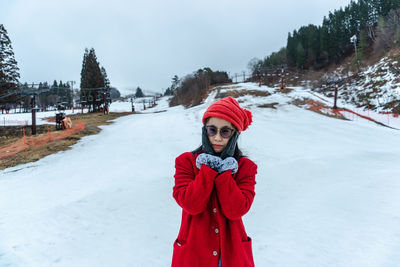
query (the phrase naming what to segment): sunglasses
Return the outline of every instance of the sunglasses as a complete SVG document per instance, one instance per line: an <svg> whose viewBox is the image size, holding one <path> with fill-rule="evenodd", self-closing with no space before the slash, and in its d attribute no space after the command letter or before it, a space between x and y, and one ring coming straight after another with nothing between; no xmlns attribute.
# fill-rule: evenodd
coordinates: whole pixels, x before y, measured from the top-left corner
<svg viewBox="0 0 400 267"><path fill-rule="evenodd" d="M235 131L235 130L227 126L225 126L220 129L213 125L209 125L211 126L205 126L207 135L210 137L214 136L219 132L221 137L225 139L229 139L233 134Z"/></svg>

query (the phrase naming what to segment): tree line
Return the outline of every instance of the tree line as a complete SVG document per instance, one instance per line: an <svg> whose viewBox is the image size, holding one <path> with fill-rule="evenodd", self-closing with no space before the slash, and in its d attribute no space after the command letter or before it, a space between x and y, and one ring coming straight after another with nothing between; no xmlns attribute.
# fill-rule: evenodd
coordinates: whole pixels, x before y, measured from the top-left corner
<svg viewBox="0 0 400 267"><path fill-rule="evenodd" d="M76 92L73 92L71 84L69 82L65 83L61 81L58 82L54 79L52 86L47 82L41 82L38 84L33 86L26 83L23 84L20 89L27 91L35 89L36 91L40 92L36 98L36 105L40 110L45 111L51 108L56 108L60 105L66 108L72 108L74 104L73 101L75 95L76 97ZM29 96L23 96L23 101L21 101L24 111L28 111L31 106L30 99L32 98Z"/></svg>
<svg viewBox="0 0 400 267"><path fill-rule="evenodd" d="M218 84L228 83L232 82L227 73L223 71L212 71L210 68L206 67L196 71L191 74L187 75L181 79L176 75L172 78L172 82L171 86L166 89L164 95L173 95L169 102L170 106L183 105L187 107L197 105L201 103L205 97L210 86Z"/></svg>
<svg viewBox="0 0 400 267"><path fill-rule="evenodd" d="M249 67L254 75L264 74L273 68L282 67L286 67L298 69L321 69L333 63L338 63L348 56L355 52L354 44L350 40L353 36L357 37L356 42L356 46L360 52L357 56L357 62L364 59L373 52L379 53L399 44L400 36L400 21L399 17L400 0L360 0L356 2L352 1L344 8L331 12L323 18L322 25L318 26L311 24L303 27L288 34L287 42L286 46L278 51L273 53L262 60L258 59L252 59L249 63Z"/></svg>
<svg viewBox="0 0 400 267"><path fill-rule="evenodd" d="M61 104L65 107L72 107L74 104L74 98L79 99L81 105L89 106L90 110L95 111L99 109L101 105L109 105L112 97L119 98L121 93L115 88L111 87L105 68L100 66L96 56L94 48L89 49L85 49L82 66L80 86L81 90L77 93L72 91L72 86L68 83L54 81L52 85L47 82L42 82L33 85L27 83L21 84L19 80L20 76L19 71L8 33L3 24L0 24L0 109L2 112L18 106L25 111L28 111L31 107L32 94L36 94L36 104L41 110L46 110L50 107L55 107Z"/></svg>

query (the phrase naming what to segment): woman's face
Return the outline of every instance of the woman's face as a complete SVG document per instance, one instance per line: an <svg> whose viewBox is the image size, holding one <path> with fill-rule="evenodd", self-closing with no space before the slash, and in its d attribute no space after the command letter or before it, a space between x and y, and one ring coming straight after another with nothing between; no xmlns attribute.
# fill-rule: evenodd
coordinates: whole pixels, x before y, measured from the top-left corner
<svg viewBox="0 0 400 267"><path fill-rule="evenodd" d="M228 138L223 138L221 135L221 130L223 127L227 127L230 129L234 129L234 128L231 123L223 119L215 117L210 117L206 123L206 127L209 126L214 126L218 129L216 134L213 136L208 136L210 142L215 152L218 153L222 152L228 143L230 137Z"/></svg>

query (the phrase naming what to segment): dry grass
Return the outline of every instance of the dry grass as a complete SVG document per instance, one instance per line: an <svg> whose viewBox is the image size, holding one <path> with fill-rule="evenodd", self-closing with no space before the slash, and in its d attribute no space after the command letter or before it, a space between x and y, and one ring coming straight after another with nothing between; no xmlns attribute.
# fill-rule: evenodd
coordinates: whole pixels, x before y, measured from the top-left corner
<svg viewBox="0 0 400 267"><path fill-rule="evenodd" d="M275 90L275 92L287 94L293 91L293 89L291 88L285 87L282 89L280 88Z"/></svg>
<svg viewBox="0 0 400 267"><path fill-rule="evenodd" d="M269 103L256 106L262 108L269 108L276 109L278 108L274 107L280 103L274 102L273 103Z"/></svg>
<svg viewBox="0 0 400 267"><path fill-rule="evenodd" d="M288 104L292 104L298 107L303 107L303 106L308 104L308 102L312 101L311 99L307 98L301 98L303 99L297 98L299 99L295 99Z"/></svg>
<svg viewBox="0 0 400 267"><path fill-rule="evenodd" d="M23 151L15 155L5 159L0 160L0 170L22 164L36 161L48 155L62 151L67 150L84 136L96 134L102 130L97 126L104 125L108 125L112 123L110 120L117 119L115 118L132 114L133 113L127 112L125 113L111 113L108 115L104 115L101 113L77 114L69 116L73 122L81 120L85 121L85 129L82 131L74 134L62 140L54 141L38 147L30 147L27 151ZM21 127L16 126L13 133L11 125L7 130L9 133L9 137L0 139L0 146L6 145L16 141L21 138ZM46 125L38 127L38 133L41 133L44 128L47 133L47 126ZM50 132L55 132L55 125L49 125ZM30 130L26 129L27 135L30 135ZM53 117L50 121L55 119Z"/></svg>
<svg viewBox="0 0 400 267"><path fill-rule="evenodd" d="M230 96L234 98L236 98L247 95L257 96L264 97L271 95L270 93L266 91L254 90L231 90L233 89L222 92L218 92L216 98L222 98Z"/></svg>

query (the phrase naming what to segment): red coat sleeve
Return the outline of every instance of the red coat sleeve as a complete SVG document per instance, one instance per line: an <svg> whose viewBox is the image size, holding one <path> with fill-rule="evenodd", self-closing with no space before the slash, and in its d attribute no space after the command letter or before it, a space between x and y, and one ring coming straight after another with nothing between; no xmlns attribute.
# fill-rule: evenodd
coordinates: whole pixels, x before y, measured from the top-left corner
<svg viewBox="0 0 400 267"><path fill-rule="evenodd" d="M176 171L174 176L175 178L175 185L173 189L173 196L178 204L188 213L192 215L196 215L201 213L205 210L214 186L214 181L218 173L206 165L202 165L197 175L195 175L194 168L196 168L194 158L192 154L189 151L176 158L175 165Z"/></svg>
<svg viewBox="0 0 400 267"><path fill-rule="evenodd" d="M218 175L215 181L218 199L223 213L228 219L233 220L239 219L249 211L255 195L254 189L256 184L255 180L255 176L257 172L257 165L248 159L247 158L243 158L238 170L236 177L236 181L232 176L232 172L230 170Z"/></svg>

